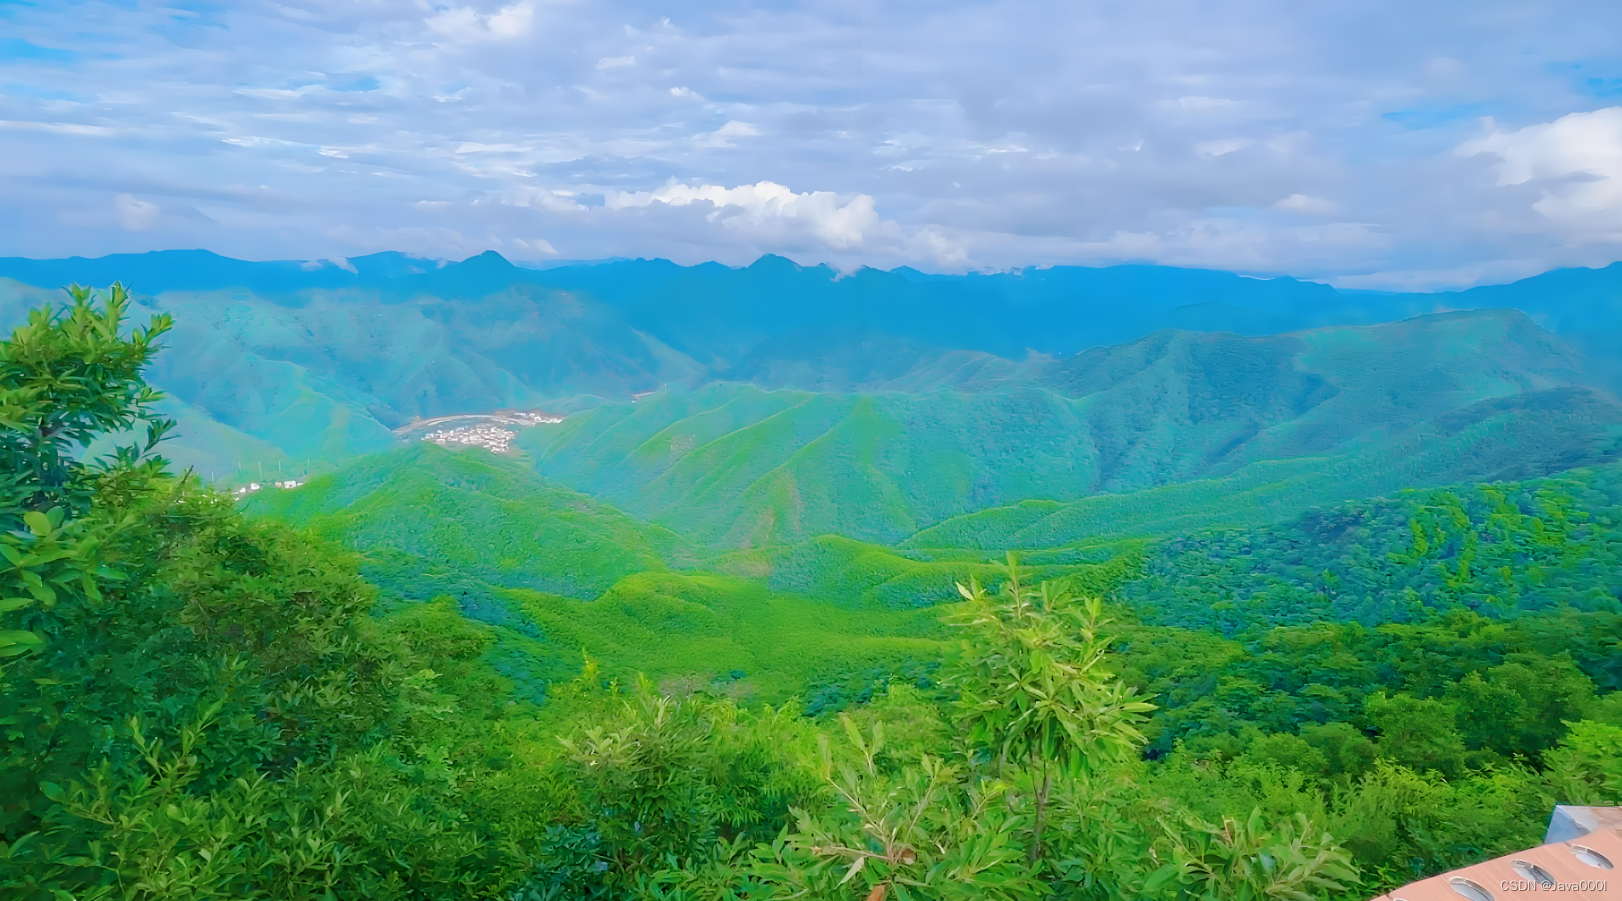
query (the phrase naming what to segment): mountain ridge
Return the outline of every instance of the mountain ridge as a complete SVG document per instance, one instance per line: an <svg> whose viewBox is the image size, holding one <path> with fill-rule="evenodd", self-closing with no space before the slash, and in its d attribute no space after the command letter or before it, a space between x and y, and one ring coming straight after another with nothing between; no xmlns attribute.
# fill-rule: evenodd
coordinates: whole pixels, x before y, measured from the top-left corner
<svg viewBox="0 0 1622 901"><path fill-rule="evenodd" d="M526 430L517 441L543 475L709 543L737 547L790 543L829 532L886 545L974 511L1038 498L1063 504L1201 480L1237 478L1234 490L1249 491L1270 483L1256 474L1294 459L1331 460L1346 485L1385 491L1382 466L1406 485L1489 477L1519 466L1533 476L1608 457L1622 431L1622 407L1609 393L1582 383L1581 353L1515 311L1474 311L1366 327L1338 327L1264 338L1167 331L1091 354L1033 365L1028 380L989 391L822 393L718 383L693 392L664 392L631 404L604 404L553 427Z"/></svg>
<svg viewBox="0 0 1622 901"><path fill-rule="evenodd" d="M343 261L248 263L197 250L59 261L0 260L0 322L13 322L55 292L7 277L24 276L43 282L158 279L138 299L137 314L166 310L178 321L153 380L173 396L165 409L182 423L172 456L216 478L262 464L307 468L394 446L393 430L413 420L505 409L585 410L665 390L682 392L731 383L838 395L955 392L988 395L1039 388L1065 394L1064 381L1106 377L1087 367L1107 358L1131 373L1146 398L1172 384L1122 357L1166 339L1165 329L1193 325L1181 333L1231 336L1173 340L1182 370L1223 368L1219 356L1250 340L1281 347L1321 328L1367 326L1480 300L1522 305L1588 354L1584 373L1556 380L1614 390L1622 383L1622 360L1609 340L1607 296L1622 267L1554 273L1483 294L1391 295L1367 303L1316 283L1150 266L1068 267L950 276L866 269L847 274L768 256L745 268L638 260L528 271L492 251L450 264L389 252ZM1267 440L1316 454L1339 440L1331 422L1279 432L1284 408L1316 402L1306 381L1271 400L1192 375L1184 387L1256 407L1247 421L1198 438L1217 459L1250 441ZM1445 348L1437 345L1392 358L1393 365L1433 358ZM1360 365L1350 339L1319 350ZM1258 378L1282 392L1264 371L1285 359L1275 353L1275 362L1227 379ZM1487 332L1508 327L1489 318L1459 320ZM1573 296L1572 310L1551 320L1562 290ZM1375 416L1379 406L1367 395L1356 415ZM1444 364L1431 377L1440 386L1450 379ZM1136 428L1127 416L1116 430Z"/></svg>

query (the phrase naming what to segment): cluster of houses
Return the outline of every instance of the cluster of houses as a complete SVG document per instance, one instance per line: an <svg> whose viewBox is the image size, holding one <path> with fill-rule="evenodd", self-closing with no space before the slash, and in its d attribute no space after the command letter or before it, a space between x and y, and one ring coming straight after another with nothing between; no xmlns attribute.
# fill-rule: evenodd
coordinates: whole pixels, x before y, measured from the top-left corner
<svg viewBox="0 0 1622 901"><path fill-rule="evenodd" d="M485 420L478 423L433 431L421 436L421 440L430 441L445 447L478 446L499 454L509 454L517 429L544 424L556 424L564 421L565 416L541 411L516 411L504 410L489 414L478 414L471 416L450 416L415 424L414 428L472 418ZM263 483L251 482L234 490L233 495L240 498L268 487L283 489L299 488L305 482L300 479L289 479ZM402 437L410 437L405 429L395 431Z"/></svg>
<svg viewBox="0 0 1622 901"><path fill-rule="evenodd" d="M494 453L508 454L512 440L516 437L516 433L507 429L489 425L479 425L432 432L425 435L423 439L446 447L457 446L476 446L483 447Z"/></svg>
<svg viewBox="0 0 1622 901"><path fill-rule="evenodd" d="M540 411L523 411L510 414L498 414L504 418L508 418L518 424L527 425L550 424L560 423L564 421L564 416Z"/></svg>
<svg viewBox="0 0 1622 901"><path fill-rule="evenodd" d="M282 489L291 489L299 487L305 483L301 480L293 479L269 483L271 487ZM237 488L233 494L243 496L260 490L265 486L257 482L251 482L247 485Z"/></svg>

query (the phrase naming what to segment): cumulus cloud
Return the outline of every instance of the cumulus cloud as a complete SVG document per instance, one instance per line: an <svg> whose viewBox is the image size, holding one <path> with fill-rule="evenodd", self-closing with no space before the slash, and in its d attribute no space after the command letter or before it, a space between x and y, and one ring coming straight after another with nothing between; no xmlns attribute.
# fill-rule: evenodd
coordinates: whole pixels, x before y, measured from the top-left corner
<svg viewBox="0 0 1622 901"><path fill-rule="evenodd" d="M522 0L487 14L481 13L472 7L458 6L443 9L425 21L430 29L454 40L468 41L522 37L530 32L535 18L535 3L531 0Z"/></svg>
<svg viewBox="0 0 1622 901"><path fill-rule="evenodd" d="M846 251L861 248L865 236L875 231L881 224L870 195L859 195L843 200L831 192L796 193L783 185L764 181L756 184L729 188L716 185L689 186L672 182L656 190L647 192L614 192L607 197L606 206L614 210L660 204L672 206L706 203L715 208L705 217L728 228L747 233L753 238L780 241L789 233L807 231L831 251Z"/></svg>
<svg viewBox="0 0 1622 901"><path fill-rule="evenodd" d="M1 253L44 257L192 246L250 258L322 260L393 249L446 258L492 249L532 260L646 256L745 263L766 250L812 262L957 268L1132 260L1357 280L1492 277L1495 259L1530 268L1603 264L1622 254L1614 119L1588 81L1614 71L1622 6L1606 0L1441 0L1429 5L1380 0L1340 7L1260 0L1236 10L1185 0L1148 4L1060 4L1024 0L942 5L870 4L854 19L845 0L750 6L698 0L655 14L636 0L368 0L240 0L181 15L158 4L87 0L6 7L6 36L49 47L64 33L106 54L0 59Z"/></svg>
<svg viewBox="0 0 1622 901"><path fill-rule="evenodd" d="M726 148L735 146L732 139L743 137L753 137L758 136L762 133L754 125L745 122L729 121L719 128L712 132L695 136L694 143L699 148Z"/></svg>
<svg viewBox="0 0 1622 901"><path fill-rule="evenodd" d="M1507 131L1488 120L1489 133L1461 144L1456 152L1462 156L1497 155L1497 184L1507 186L1537 182L1546 186L1532 208L1554 222L1597 239L1622 240L1622 105L1564 116L1552 122Z"/></svg>
<svg viewBox="0 0 1622 901"><path fill-rule="evenodd" d="M970 257L964 237L933 226L908 226L879 216L874 197L864 194L846 195L823 191L797 193L787 186L767 181L730 188L712 184L689 185L672 181L653 191L608 192L603 209L609 214L638 210L689 209L701 213L703 223L719 228L757 253L764 251L793 254L797 251L818 250L833 254L833 261L848 266L878 257L960 268Z"/></svg>
<svg viewBox="0 0 1622 901"><path fill-rule="evenodd" d="M122 193L115 197L114 204L120 226L127 231L140 231L150 228L157 220L162 210L157 204L139 199L128 193Z"/></svg>

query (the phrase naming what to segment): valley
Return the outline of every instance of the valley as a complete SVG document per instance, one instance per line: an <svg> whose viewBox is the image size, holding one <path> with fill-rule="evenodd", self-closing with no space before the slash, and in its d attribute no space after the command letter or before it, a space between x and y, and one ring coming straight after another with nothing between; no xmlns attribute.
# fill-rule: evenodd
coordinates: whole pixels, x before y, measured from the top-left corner
<svg viewBox="0 0 1622 901"><path fill-rule="evenodd" d="M973 675L1009 659L1088 654L1077 696L1118 718L1117 752L1093 748L1055 791L1065 812L1051 839L1094 862L1040 871L1075 898L1193 898L1147 862L1197 872L1199 847L1245 816L1261 850L1309 841L1324 883L1303 897L1345 901L1537 843L1551 799L1620 802L1612 748L1622 730L1622 414L1606 361L1518 308L1426 310L1437 298L1385 298L1342 316L1326 287L1171 271L1044 272L947 280L873 272L837 279L769 259L745 270L566 267L535 278L488 256L414 273L358 259L353 273L241 263L229 289L171 272L177 287L127 300L134 319L173 313L148 372L165 394L101 430L61 468L98 492L60 535L46 514L30 513L3 539L22 561L21 541L111 541L113 568L62 571L51 585L101 586L64 609L31 606L29 628L83 655L21 655L16 714L43 723L62 690L106 671L162 703L110 699L71 715L86 724L69 756L29 744L11 769L74 784L63 846L100 854L89 787L55 768L84 765L131 708L169 742L212 741L184 802L273 809L225 773L253 771L290 791L313 774L383 810L398 791L422 817L385 839L332 813L342 848L411 848L462 884L479 867L502 901L527 901L671 880L700 894L821 884L809 829L846 829L828 791L880 790L919 804L923 769L956 760L932 792L965 806L987 785L1008 798L956 822L967 843L994 827L1025 835L1044 757L1001 765L969 736L974 692L1026 682ZM1051 311L1076 284L1133 292L1170 282L1208 293L1159 299L1092 333L1071 313L1067 341L1119 334L1115 343L1009 350L1035 330L964 335L962 323L910 318L907 304L1003 301ZM743 307L727 280L823 296L824 310L774 313ZM151 451L123 451L108 478L86 464L169 416L176 431ZM635 856L687 821L720 823L661 864ZM667 315L659 293L695 281L716 295L688 321ZM684 785L666 813L625 813L627 799L664 797L635 781L643 771ZM137 767L167 766L156 753L122 762L120 810L150 805ZM13 321L48 292L6 282L0 308ZM1247 291L1258 333L1197 328L1236 314ZM1008 880L1030 878L1023 849L995 864ZM1121 829L1108 848L1086 845L1109 822ZM126 612L108 632L96 596ZM814 826L788 805L809 805L835 825ZM831 789L836 758L859 788ZM13 820L41 822L45 794ZM328 767L317 754L375 755Z"/></svg>
<svg viewBox="0 0 1622 901"><path fill-rule="evenodd" d="M0 1L0 901L1512 901L1524 895L1622 901L1622 2L1609 0L1406 3L568 2L561 0Z"/></svg>
<svg viewBox="0 0 1622 901"><path fill-rule="evenodd" d="M1622 267L1564 271L1460 293L1367 295L1300 281L1158 267L1062 267L948 277L867 269L848 275L768 256L743 269L645 260L533 270L516 267L492 252L449 265L387 253L309 269L296 262L244 262L199 252L168 251L88 260L0 260L0 324L13 325L33 306L59 298L62 285L130 282L141 310L171 312L178 322L150 377L167 392L165 413L181 423L168 453L217 481L239 480L260 463L283 463L306 474L399 444L395 432L418 420L533 408L559 415L730 385L829 395L1010 395L1061 425L1085 396L1104 400L1089 430L1197 430L1223 457L1206 465L1175 449L1163 482L1270 454L1315 453L1346 439L1311 423L1347 411L1353 430L1389 412L1407 426L1435 386L1440 408L1520 390L1532 382L1617 390L1612 350L1622 335L1611 301L1622 288ZM1095 476L1068 476L1116 490L1145 487L1159 450L1140 463L1126 444L1151 438L1100 437ZM1296 364L1327 385L1356 374L1367 389L1310 410L1311 386L1287 378ZM1450 336L1445 323L1461 315L1458 385L1440 357L1432 374L1409 369ZM1108 408L1142 401L1157 424L1109 418ZM1389 326L1363 345L1359 328L1419 318L1412 334ZM1205 421L1200 406L1233 401L1235 410ZM1200 370L1231 364L1238 368L1214 381ZM1394 394L1384 401L1375 394L1382 369ZM1168 411L1183 400L1185 378L1195 407ZM1257 379L1256 385L1220 384L1221 378ZM1493 355L1503 351L1507 370L1495 373ZM752 302L761 295L780 299L769 307ZM1300 345L1269 336L1301 334Z"/></svg>

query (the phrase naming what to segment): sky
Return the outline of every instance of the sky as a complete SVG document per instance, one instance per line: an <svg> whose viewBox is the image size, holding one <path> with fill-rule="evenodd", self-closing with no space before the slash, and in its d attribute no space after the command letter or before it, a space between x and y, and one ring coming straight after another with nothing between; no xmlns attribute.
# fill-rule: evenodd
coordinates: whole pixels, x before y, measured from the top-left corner
<svg viewBox="0 0 1622 901"><path fill-rule="evenodd" d="M1600 266L1622 259L1622 4L1612 0L1276 0L1076 2L865 0L652 3L627 0L237 0L219 3L76 0L0 0L0 256L54 257L199 247L245 259L336 259L389 249L455 260L489 249L526 264L639 256L743 265L768 252L809 263L944 271L1135 261L1304 277L1356 288L1427 289L1501 282L1562 266Z"/></svg>

